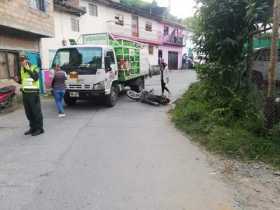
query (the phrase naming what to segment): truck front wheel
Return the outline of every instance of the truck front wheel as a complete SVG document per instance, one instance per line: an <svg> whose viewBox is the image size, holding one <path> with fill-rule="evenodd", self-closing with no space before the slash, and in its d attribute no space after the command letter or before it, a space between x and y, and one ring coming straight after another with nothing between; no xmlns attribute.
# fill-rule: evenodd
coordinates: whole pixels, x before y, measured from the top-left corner
<svg viewBox="0 0 280 210"><path fill-rule="evenodd" d="M76 98L72 98L67 94L65 94L64 99L65 104L69 106L72 106L76 104L77 100Z"/></svg>
<svg viewBox="0 0 280 210"><path fill-rule="evenodd" d="M105 96L106 104L109 107L114 107L116 105L118 98L118 91L116 86L112 86L111 89L111 90L110 94Z"/></svg>

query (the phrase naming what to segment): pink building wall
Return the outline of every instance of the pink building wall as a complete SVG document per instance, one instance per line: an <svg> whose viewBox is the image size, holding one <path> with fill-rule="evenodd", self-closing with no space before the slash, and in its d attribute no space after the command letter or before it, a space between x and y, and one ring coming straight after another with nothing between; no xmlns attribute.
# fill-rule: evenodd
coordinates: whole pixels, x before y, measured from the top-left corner
<svg viewBox="0 0 280 210"><path fill-rule="evenodd" d="M162 50L163 56L162 58L164 59L165 63L169 64L168 63L169 59L168 56L169 52L177 52L178 54L178 68L179 70L182 66L183 49L184 48L179 47L169 46L164 46L164 45L159 47L159 50Z"/></svg>
<svg viewBox="0 0 280 210"><path fill-rule="evenodd" d="M160 22L160 29L155 37L151 38L145 37L146 36L141 37L123 36L125 35L116 34L112 33L117 37L121 37L122 38L129 39L150 45L154 46L154 55L151 56L150 63L152 65L158 64L159 56L158 57L159 51L162 51L162 57L167 64L169 63L169 52L173 53L177 53L178 55L177 64L178 62L177 68L171 68L174 69L180 69L182 66L182 59L184 52L184 44L185 30L182 26L166 22L162 22L161 24ZM164 34L165 25L169 27L169 31L168 35Z"/></svg>
<svg viewBox="0 0 280 210"><path fill-rule="evenodd" d="M184 52L184 47L185 43L184 39L185 35L185 30L182 26L178 26L170 24L166 22L162 22L161 25L161 34L162 32L161 39L161 44L158 49L162 51L162 57L167 64L169 64L169 53L177 53L178 55L178 59L177 61L179 70L182 66L182 59ZM165 34L165 28L167 27L169 28L168 33L169 34Z"/></svg>

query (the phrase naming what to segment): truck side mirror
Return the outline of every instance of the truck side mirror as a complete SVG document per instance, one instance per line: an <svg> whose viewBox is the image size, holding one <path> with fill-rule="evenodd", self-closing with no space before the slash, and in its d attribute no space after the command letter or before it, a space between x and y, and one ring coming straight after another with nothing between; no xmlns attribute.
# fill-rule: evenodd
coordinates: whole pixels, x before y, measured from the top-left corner
<svg viewBox="0 0 280 210"><path fill-rule="evenodd" d="M110 56L106 56L105 59L105 69L107 70L111 69L111 57Z"/></svg>

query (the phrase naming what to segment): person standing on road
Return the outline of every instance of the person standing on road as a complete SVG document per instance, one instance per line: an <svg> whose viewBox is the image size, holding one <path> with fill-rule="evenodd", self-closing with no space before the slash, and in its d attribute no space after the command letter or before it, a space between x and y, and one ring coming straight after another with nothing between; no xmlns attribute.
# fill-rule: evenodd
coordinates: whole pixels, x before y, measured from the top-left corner
<svg viewBox="0 0 280 210"><path fill-rule="evenodd" d="M40 96L39 89L40 91L39 80L39 68L35 65L30 64L28 61L27 57L25 55L21 55L20 58L20 77L21 89L23 97L23 102L26 116L29 121L29 130L24 133L24 135L28 135L37 136L43 133L44 133L43 124L43 117L41 109Z"/></svg>
<svg viewBox="0 0 280 210"><path fill-rule="evenodd" d="M166 91L170 94L171 94L170 90L167 88L167 84L169 83L168 71L166 67L167 67L167 64L163 61L165 60L161 59L160 63L160 67L161 83L162 94L163 96L165 91Z"/></svg>
<svg viewBox="0 0 280 210"><path fill-rule="evenodd" d="M64 105L63 100L64 102L65 88L65 81L67 80L67 76L65 72L61 70L60 66L58 64L55 69L55 72L54 77L52 83L53 92L56 105L59 116L60 117L64 117L66 116L64 110Z"/></svg>

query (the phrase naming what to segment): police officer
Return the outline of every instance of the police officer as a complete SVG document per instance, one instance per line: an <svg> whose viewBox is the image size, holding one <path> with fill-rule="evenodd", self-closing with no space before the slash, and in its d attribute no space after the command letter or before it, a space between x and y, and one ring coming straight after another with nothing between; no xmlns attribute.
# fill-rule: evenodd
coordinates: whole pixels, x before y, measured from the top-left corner
<svg viewBox="0 0 280 210"><path fill-rule="evenodd" d="M30 126L29 130L24 133L24 135L28 135L37 136L43 133L44 133L43 124L43 118L41 109L39 89L39 70L37 66L29 63L27 58L25 55L21 55L20 58L20 73L22 88L21 87L23 98L23 102L26 115L26 116L29 121L29 126Z"/></svg>

